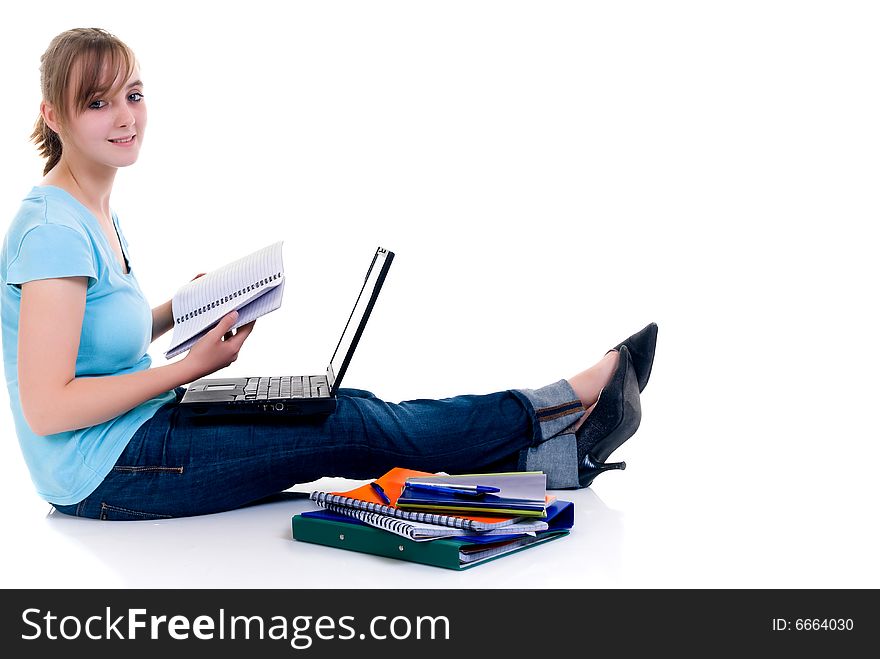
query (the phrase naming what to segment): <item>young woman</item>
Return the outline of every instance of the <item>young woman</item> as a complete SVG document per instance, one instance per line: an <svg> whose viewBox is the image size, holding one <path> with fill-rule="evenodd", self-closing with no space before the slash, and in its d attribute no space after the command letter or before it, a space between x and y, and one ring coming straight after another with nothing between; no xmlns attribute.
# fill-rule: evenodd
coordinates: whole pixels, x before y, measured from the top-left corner
<svg viewBox="0 0 880 659"><path fill-rule="evenodd" d="M639 397L650 376L658 327L653 323L606 353L599 362L578 374L535 390L511 390L485 395L388 403L363 390L341 389L336 412L327 417L269 421L191 423L176 413L184 385L233 363L253 328L253 322L231 333L235 315L226 316L179 361L151 369L148 345L173 327L170 300L151 310L139 286L118 217L109 206L116 169L134 164L145 136L147 112L137 61L128 46L101 29L74 29L56 36L43 56L40 116L32 136L47 160L42 181L27 194L5 237L0 262L3 355L11 407L21 447L38 493L63 513L102 519L148 519L205 514L236 508L327 475L370 479L395 466L452 473L505 470L544 470L551 488L586 487L601 471L624 468L624 463L605 464L607 457L637 430L641 416Z"/></svg>

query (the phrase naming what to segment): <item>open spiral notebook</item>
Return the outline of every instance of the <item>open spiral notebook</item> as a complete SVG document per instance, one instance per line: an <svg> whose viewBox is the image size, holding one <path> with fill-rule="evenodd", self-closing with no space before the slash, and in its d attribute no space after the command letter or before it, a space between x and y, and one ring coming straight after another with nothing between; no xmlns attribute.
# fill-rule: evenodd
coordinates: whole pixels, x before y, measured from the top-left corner
<svg viewBox="0 0 880 659"><path fill-rule="evenodd" d="M282 240L228 264L182 286L172 298L173 330L169 348L165 353L166 360L188 350L224 316L234 310L240 314L233 330L259 317L277 309L281 306L285 279L282 255Z"/></svg>

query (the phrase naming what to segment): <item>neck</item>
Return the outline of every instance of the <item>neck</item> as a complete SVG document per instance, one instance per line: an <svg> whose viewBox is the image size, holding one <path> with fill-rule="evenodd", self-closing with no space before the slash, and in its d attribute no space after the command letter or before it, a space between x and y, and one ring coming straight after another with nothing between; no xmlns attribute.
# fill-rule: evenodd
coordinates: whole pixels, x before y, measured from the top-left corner
<svg viewBox="0 0 880 659"><path fill-rule="evenodd" d="M68 191L87 207L98 213L104 218L110 218L110 197L117 169L113 167L109 167L92 164L77 163L63 154L57 165L44 177L43 184L60 187Z"/></svg>

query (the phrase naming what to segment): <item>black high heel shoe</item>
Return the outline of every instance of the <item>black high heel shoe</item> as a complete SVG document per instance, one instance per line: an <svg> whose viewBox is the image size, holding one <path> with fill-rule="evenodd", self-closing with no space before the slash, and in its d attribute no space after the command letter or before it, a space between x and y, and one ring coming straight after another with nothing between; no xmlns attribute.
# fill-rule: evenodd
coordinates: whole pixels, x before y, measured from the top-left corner
<svg viewBox="0 0 880 659"><path fill-rule="evenodd" d="M628 348L638 380L639 393L644 390L650 377L653 363L657 337L658 327L656 323L651 323L644 328L616 346L612 350L619 350L623 345Z"/></svg>
<svg viewBox="0 0 880 659"><path fill-rule="evenodd" d="M620 355L618 366L611 380L601 393L599 399L589 417L576 432L579 456L584 455L579 464L579 483L581 487L588 487L599 473L610 470L621 470L626 468L626 462L608 463L604 462L611 454L636 432L641 422L641 411L638 378L628 348L622 343L618 350Z"/></svg>

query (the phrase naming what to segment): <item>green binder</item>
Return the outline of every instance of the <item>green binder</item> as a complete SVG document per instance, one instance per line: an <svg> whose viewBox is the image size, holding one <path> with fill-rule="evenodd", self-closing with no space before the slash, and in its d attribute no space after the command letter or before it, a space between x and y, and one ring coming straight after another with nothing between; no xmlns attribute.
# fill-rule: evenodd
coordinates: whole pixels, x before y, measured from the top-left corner
<svg viewBox="0 0 880 659"><path fill-rule="evenodd" d="M476 543L455 539L438 539L425 542L417 542L375 527L318 517L295 515L292 519L292 534L296 540L457 570L467 569L568 535L569 529L550 530L537 533L536 536L523 536L514 543L502 546Z"/></svg>

